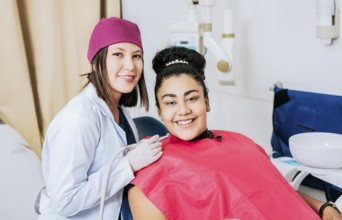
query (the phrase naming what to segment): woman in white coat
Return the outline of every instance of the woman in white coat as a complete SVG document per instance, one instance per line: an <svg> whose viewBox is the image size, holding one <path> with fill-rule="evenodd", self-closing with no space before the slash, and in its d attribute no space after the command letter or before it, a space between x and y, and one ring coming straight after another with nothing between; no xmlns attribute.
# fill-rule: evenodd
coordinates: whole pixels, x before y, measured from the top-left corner
<svg viewBox="0 0 342 220"><path fill-rule="evenodd" d="M113 165L111 163L116 154L125 146L136 143L138 139L136 128L128 112L125 107L136 106L140 97L140 104L148 110L149 105L143 70L143 50L140 33L139 26L129 21L113 17L108 19L102 18L94 28L89 42L88 57L92 70L87 76L88 81L80 93L75 97L58 113L49 126L44 142L42 156L43 175L46 187L41 193L40 205L41 219L55 220L70 219L98 219L100 212L100 205L101 195L108 170L110 170L105 200L103 219L114 220L120 218L120 213L124 188L134 177L134 172L139 170L159 159L162 154L162 148L157 135L138 143L135 148L125 153L120 153Z"/></svg>

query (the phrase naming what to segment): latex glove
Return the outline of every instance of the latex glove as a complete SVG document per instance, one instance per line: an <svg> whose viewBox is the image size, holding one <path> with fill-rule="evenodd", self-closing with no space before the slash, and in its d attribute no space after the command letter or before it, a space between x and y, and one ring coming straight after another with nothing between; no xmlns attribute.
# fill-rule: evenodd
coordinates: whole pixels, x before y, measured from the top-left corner
<svg viewBox="0 0 342 220"><path fill-rule="evenodd" d="M146 139L145 139L135 145L135 148L134 148L127 152L126 157L131 166L131 167L134 173L135 172L149 165L159 159L162 155L162 143L158 141L159 137L159 135L155 135L150 138Z"/></svg>

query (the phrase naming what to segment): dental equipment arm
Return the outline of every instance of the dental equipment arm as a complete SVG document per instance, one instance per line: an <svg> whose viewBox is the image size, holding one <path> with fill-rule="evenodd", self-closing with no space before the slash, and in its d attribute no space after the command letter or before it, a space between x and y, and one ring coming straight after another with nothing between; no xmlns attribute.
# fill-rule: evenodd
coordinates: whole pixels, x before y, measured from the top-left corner
<svg viewBox="0 0 342 220"><path fill-rule="evenodd" d="M203 43L207 50L209 50L214 56L217 61L217 69L222 72L225 73L229 72L231 68L231 63L229 58L222 48L220 47L212 37L212 8L214 4L214 0L202 0L202 17L203 27L202 25L203 31Z"/></svg>
<svg viewBox="0 0 342 220"><path fill-rule="evenodd" d="M232 10L224 10L224 28L220 45L215 41L212 36L212 8L214 4L214 0L201 0L200 4L202 8L202 29L203 45L205 49L203 53L204 55L209 51L213 54L216 62L216 67L219 71L217 75L217 79L221 85L234 85L234 75L232 69L232 52L234 41L235 36L233 30L233 24L232 20L233 18L232 14Z"/></svg>
<svg viewBox="0 0 342 220"><path fill-rule="evenodd" d="M211 34L211 32L204 32L203 35L203 43L206 48L212 53L217 61L217 65L216 66L218 70L224 73L228 73L231 69L231 63L229 58L225 53L222 48L218 45L212 37Z"/></svg>

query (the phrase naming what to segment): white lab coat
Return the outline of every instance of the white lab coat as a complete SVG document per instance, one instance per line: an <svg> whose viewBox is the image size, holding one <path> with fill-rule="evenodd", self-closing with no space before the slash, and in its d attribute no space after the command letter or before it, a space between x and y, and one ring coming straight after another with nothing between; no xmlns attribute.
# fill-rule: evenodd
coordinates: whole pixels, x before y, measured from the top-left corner
<svg viewBox="0 0 342 220"><path fill-rule="evenodd" d="M101 191L103 187L104 178L110 163L115 155L122 147L126 145L126 138L124 130L115 122L110 110L104 101L96 95L95 87L90 83L81 93L70 101L57 115L49 126L44 142L42 156L43 175L46 187L42 192L40 204L41 220L89 219L90 220L99 219L99 207ZM121 154L111 168L111 172L108 184L104 209L104 219L109 220L117 220L119 215L122 201L123 189L134 177L129 163L125 157ZM127 110L122 109L132 129L137 140L137 130Z"/></svg>

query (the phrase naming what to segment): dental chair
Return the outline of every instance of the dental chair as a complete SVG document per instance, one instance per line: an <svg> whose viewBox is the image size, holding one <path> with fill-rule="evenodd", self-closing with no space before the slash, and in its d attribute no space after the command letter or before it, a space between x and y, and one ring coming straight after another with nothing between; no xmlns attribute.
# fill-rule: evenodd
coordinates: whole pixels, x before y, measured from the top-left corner
<svg viewBox="0 0 342 220"><path fill-rule="evenodd" d="M342 134L342 96L331 95L286 89L275 85L274 89L273 124L273 130L271 140L272 148L274 152L272 156L275 158L282 157L292 157L289 147L289 137L296 134L307 132L329 132ZM336 186L310 175L304 178L301 184L316 189L323 190L328 201L336 201L340 196L342 199L342 188Z"/></svg>
<svg viewBox="0 0 342 220"><path fill-rule="evenodd" d="M133 119L138 131L139 139L140 140L148 136L152 136L156 134L159 134L159 136L163 136L167 134L168 132L166 128L162 122L150 116L140 116L142 117L137 117Z"/></svg>
<svg viewBox="0 0 342 220"><path fill-rule="evenodd" d="M139 140L143 139L148 136L152 136L156 134L157 134L161 137L167 135L168 131L162 122L155 118L150 116L143 116L134 118L133 119L138 131ZM122 212L121 212L123 220L130 220L134 219L132 217L127 198L125 198L128 195L125 195L122 206Z"/></svg>

